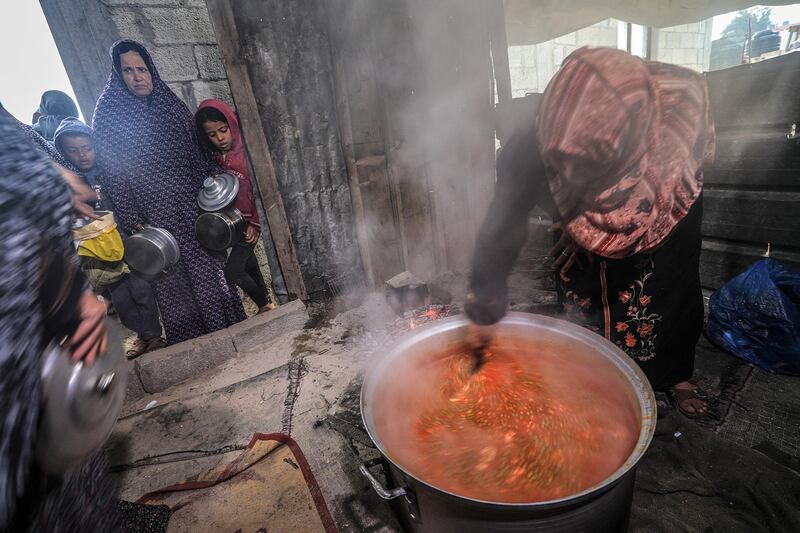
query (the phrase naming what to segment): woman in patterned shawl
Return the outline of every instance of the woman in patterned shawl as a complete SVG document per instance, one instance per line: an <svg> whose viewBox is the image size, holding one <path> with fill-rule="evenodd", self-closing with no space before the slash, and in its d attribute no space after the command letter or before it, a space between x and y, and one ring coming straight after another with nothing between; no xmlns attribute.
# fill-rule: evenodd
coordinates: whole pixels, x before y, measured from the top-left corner
<svg viewBox="0 0 800 533"><path fill-rule="evenodd" d="M224 328L244 319L245 315L238 293L226 280L222 262L205 251L195 238L194 223L198 214L196 197L205 177L219 171L211 159L200 152L195 136L193 119L189 109L162 81L146 49L135 41L124 40L113 44L111 51L113 70L95 109L93 125L98 166L107 191L116 209L115 215L125 232L131 233L144 224L164 228L174 235L180 246L181 259L172 273L153 282L168 344L173 344Z"/></svg>
<svg viewBox="0 0 800 533"><path fill-rule="evenodd" d="M48 340L71 334L73 339L66 344L76 358L90 360L103 351L105 307L84 286L72 244L70 229L72 210L68 188L59 173L18 127L15 119L0 108L0 234L4 240L0 255L0 531L119 531L116 510L111 499L113 488L107 475L108 466L101 454L61 478L45 477L37 468L34 453L42 389L41 378L42 352Z"/></svg>
<svg viewBox="0 0 800 533"><path fill-rule="evenodd" d="M502 318L506 308L506 280L527 237L529 211L537 204L551 211L561 237L553 251L557 288L567 316L615 343L640 365L655 390L670 390L680 411L689 416L701 416L706 407L695 386L688 382L693 373L695 345L702 329L703 309L699 275L702 169L714 156L714 135L704 77L683 67L642 60L616 49L586 47L571 53L548 85L542 98L536 123L511 137L498 155L495 197L479 235L474 261L467 314L477 323L490 324Z"/></svg>

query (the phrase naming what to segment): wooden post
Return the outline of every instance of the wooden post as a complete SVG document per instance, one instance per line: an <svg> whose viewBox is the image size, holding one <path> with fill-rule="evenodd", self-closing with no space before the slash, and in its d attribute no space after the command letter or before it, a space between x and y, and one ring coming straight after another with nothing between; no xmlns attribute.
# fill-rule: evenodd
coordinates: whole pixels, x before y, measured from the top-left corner
<svg viewBox="0 0 800 533"><path fill-rule="evenodd" d="M109 55L110 46L120 37L113 23L104 11L105 7L95 0L77 0L68 3L57 0L40 0L40 4L55 42L86 123L91 125L96 102L102 92L111 71L111 61Z"/></svg>
<svg viewBox="0 0 800 533"><path fill-rule="evenodd" d="M223 58L233 99L236 105L243 136L247 143L255 176L255 180L262 198L269 228L290 299L307 299L307 294L272 160L268 143L262 125L246 64L245 64L230 0L206 0L209 14Z"/></svg>
<svg viewBox="0 0 800 533"><path fill-rule="evenodd" d="M508 54L508 46L506 33L504 4L502 0L496 0L487 4L487 8L490 24L490 43L491 47L492 63L497 89L498 104L503 104L512 100L512 88L510 76L510 68Z"/></svg>

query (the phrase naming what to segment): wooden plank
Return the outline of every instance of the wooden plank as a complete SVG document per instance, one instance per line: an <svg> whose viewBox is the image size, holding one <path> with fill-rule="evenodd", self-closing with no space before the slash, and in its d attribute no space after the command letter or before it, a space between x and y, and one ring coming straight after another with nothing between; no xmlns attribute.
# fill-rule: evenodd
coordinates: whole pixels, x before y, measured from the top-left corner
<svg viewBox="0 0 800 533"><path fill-rule="evenodd" d="M784 189L789 188L800 188L800 171L792 169L774 169L770 168L754 169L719 169L713 168L706 171L704 175L704 183L708 186L726 186L730 187L737 186L756 187L765 189L774 188Z"/></svg>
<svg viewBox="0 0 800 533"><path fill-rule="evenodd" d="M364 205L364 222L368 247L369 261L373 284L379 286L405 269L403 264L399 236L395 226L394 210L391 203L389 182L386 167L386 158L382 156L373 156L356 161L356 170L359 191Z"/></svg>
<svg viewBox="0 0 800 533"><path fill-rule="evenodd" d="M730 241L725 241L707 238L703 240L700 263L701 285L705 288L716 290L729 280L743 272L755 262L765 257L767 250L767 246L757 246ZM769 256L794 268L800 269L800 250L770 246Z"/></svg>
<svg viewBox="0 0 800 533"><path fill-rule="evenodd" d="M779 245L800 248L800 192L772 191L752 191L729 189L706 188L703 197L703 212L702 235L709 237L754 243Z"/></svg>
<svg viewBox="0 0 800 533"><path fill-rule="evenodd" d="M308 297L274 168L267 139L262 127L257 105L242 52L230 0L207 0L209 14L223 58L232 94L238 113L243 136L246 141L251 158L257 184L262 199L266 199L268 203L264 207L269 228L287 288L290 300L297 298L304 299Z"/></svg>
<svg viewBox="0 0 800 533"><path fill-rule="evenodd" d="M373 18L371 36L379 102L383 114L383 130L388 169L391 183L393 200L398 216L398 227L402 244L403 261L407 269L422 279L430 279L444 268L443 248L439 240L439 234L435 229L435 215L430 194L431 188L426 162L424 93L419 84L419 63L411 34L408 3L394 0L379 0L377 6L382 16Z"/></svg>
<svg viewBox="0 0 800 533"><path fill-rule="evenodd" d="M788 54L765 61L706 73L713 117L718 129L737 128L750 131L754 126L766 124L788 125L800 119L800 99L796 98L798 83L800 79L800 54Z"/></svg>
<svg viewBox="0 0 800 533"><path fill-rule="evenodd" d="M365 210L356 172L356 159L351 121L352 114L350 108L348 85L348 62L343 58L346 54L343 49L347 40L347 34L344 30L350 20L348 16L355 12L348 10L349 4L347 0L334 0L329 4L328 9L330 20L328 28L332 59L334 92L340 137L348 176L353 209L356 237L359 247L359 252L366 275L375 284L375 275L371 263L367 228L365 222Z"/></svg>
<svg viewBox="0 0 800 533"><path fill-rule="evenodd" d="M498 104L502 104L512 100L512 90L508 52L508 44L506 34L505 10L502 0L495 0L491 2L486 2L487 18L489 20L491 52L494 77L497 89L497 96Z"/></svg>

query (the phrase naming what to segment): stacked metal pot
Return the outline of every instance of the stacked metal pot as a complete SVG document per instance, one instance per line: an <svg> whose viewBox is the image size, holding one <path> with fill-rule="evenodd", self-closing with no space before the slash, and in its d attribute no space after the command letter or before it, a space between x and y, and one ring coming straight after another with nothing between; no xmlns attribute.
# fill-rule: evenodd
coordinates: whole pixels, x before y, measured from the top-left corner
<svg viewBox="0 0 800 533"><path fill-rule="evenodd" d="M201 212L195 223L195 232L199 242L205 247L214 251L224 251L238 242L246 225L246 221L239 210L235 208L234 204L239 191L239 181L234 175L223 173L205 179L197 199Z"/></svg>

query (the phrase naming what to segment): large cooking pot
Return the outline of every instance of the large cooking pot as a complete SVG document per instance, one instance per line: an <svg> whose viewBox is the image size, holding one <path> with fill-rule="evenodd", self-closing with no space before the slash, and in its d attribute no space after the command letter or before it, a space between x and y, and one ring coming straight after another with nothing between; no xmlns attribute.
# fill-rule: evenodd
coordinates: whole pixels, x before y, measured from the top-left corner
<svg viewBox="0 0 800 533"><path fill-rule="evenodd" d="M240 211L234 207L235 200L239 191L239 180L233 175L226 173L223 173L208 177L204 180L203 187L198 194L197 201L201 211L195 223L195 233L200 243L208 249L216 251L223 251L238 243L246 228L246 222Z"/></svg>
<svg viewBox="0 0 800 533"><path fill-rule="evenodd" d="M145 225L143 229L132 235L125 240L125 253L124 258L130 268L150 279L156 278L167 272L176 265L180 258L180 251L178 243L174 236L168 231L162 228Z"/></svg>
<svg viewBox="0 0 800 533"><path fill-rule="evenodd" d="M37 464L45 472L51 474L61 474L76 466L102 447L114 427L125 397L128 374L127 363L116 326L107 320L108 341L106 353L95 360L91 366L86 366L81 362L73 364L69 353L56 343L52 343L46 348L42 363L42 406L37 436L36 451Z"/></svg>
<svg viewBox="0 0 800 533"><path fill-rule="evenodd" d="M216 251L223 251L235 245L240 239L246 227L246 222L240 211L234 207L228 207L219 211L201 213L195 222L195 231L197 239L204 247Z"/></svg>
<svg viewBox="0 0 800 533"><path fill-rule="evenodd" d="M398 369L463 342L468 321L463 315L442 319L411 331L375 362L366 374L361 391L361 410L365 427L383 457L363 464L361 469L381 498L391 500L405 530L413 532L459 532L520 531L587 532L626 531L632 496L636 465L649 445L655 428L656 414L653 391L640 368L618 348L603 338L583 328L565 321L543 316L523 313L509 313L498 325L495 333L498 339L504 337L540 342L545 338L569 343L607 366L610 372L619 372L619 382L631 389L624 394L630 404L626 408L639 415L639 433L633 450L623 464L600 483L578 493L555 500L530 503L502 503L461 496L430 484L393 459L377 429L374 406L384 390L387 376L396 376ZM370 469L382 465L389 487L383 485Z"/></svg>

